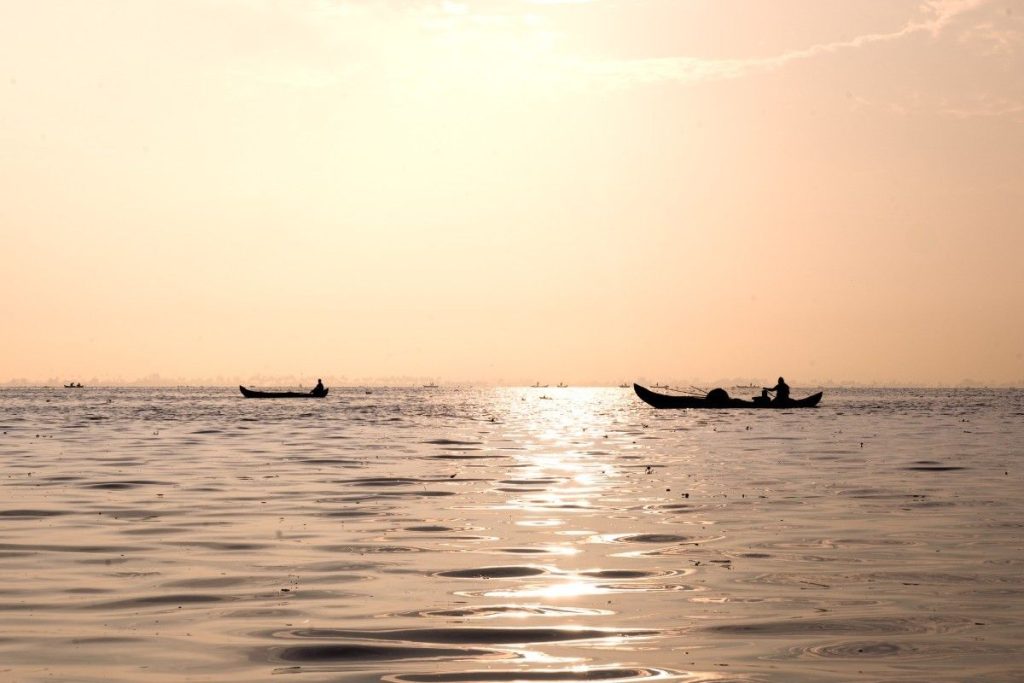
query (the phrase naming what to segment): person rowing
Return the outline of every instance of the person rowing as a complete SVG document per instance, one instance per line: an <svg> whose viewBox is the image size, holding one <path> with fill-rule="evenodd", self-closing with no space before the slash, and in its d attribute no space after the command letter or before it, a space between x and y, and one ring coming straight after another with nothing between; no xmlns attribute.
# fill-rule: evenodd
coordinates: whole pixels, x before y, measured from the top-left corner
<svg viewBox="0 0 1024 683"><path fill-rule="evenodd" d="M762 393L762 399L769 399L768 394L774 392L776 396L772 403L787 403L790 399L790 387L785 383L784 378L780 376L778 379L778 383L773 388L763 388Z"/></svg>
<svg viewBox="0 0 1024 683"><path fill-rule="evenodd" d="M321 379L318 379L317 385L315 387L310 393L316 396L323 395L326 391Z"/></svg>

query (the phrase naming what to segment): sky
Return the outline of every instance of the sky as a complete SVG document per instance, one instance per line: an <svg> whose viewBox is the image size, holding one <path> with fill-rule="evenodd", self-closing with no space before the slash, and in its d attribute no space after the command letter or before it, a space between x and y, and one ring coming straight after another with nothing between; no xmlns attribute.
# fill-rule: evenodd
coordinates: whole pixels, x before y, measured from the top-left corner
<svg viewBox="0 0 1024 683"><path fill-rule="evenodd" d="M602 383L739 378L768 383L782 373L794 387L833 381L905 385L1024 383L1024 0L486 0L476 1L158 0L0 2L0 383L176 381L195 383L282 379L360 382Z"/></svg>

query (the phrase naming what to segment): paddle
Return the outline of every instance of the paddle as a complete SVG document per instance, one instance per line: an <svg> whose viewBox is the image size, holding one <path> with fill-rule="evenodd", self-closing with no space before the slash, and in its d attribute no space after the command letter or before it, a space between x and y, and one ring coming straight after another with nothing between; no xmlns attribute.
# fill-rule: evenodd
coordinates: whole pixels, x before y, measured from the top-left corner
<svg viewBox="0 0 1024 683"><path fill-rule="evenodd" d="M707 392L696 387L692 387L689 389L682 389L671 387L664 387L668 390L689 396L703 397L706 396ZM694 388L696 391L695 393Z"/></svg>

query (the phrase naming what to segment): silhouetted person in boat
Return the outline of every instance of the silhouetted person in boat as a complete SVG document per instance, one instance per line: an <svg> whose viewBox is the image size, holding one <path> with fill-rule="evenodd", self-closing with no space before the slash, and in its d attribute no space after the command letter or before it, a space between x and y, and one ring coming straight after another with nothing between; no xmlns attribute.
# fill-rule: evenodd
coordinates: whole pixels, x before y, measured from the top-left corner
<svg viewBox="0 0 1024 683"><path fill-rule="evenodd" d="M772 388L763 388L762 394L762 398L768 400L768 393L775 392L776 396L773 402L778 403L787 403L790 399L790 388L785 382L783 377L779 377L777 385Z"/></svg>
<svg viewBox="0 0 1024 683"><path fill-rule="evenodd" d="M310 393L313 395L322 395L326 391L321 379L318 379L317 385L315 387Z"/></svg>

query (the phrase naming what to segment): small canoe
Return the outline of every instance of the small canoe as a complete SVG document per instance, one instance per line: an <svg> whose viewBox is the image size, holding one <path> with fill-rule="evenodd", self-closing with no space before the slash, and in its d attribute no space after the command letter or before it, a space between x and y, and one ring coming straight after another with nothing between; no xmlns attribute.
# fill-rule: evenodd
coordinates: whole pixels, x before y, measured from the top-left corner
<svg viewBox="0 0 1024 683"><path fill-rule="evenodd" d="M322 393L312 394L314 393L292 392L268 392L256 391L248 389L243 386L238 386L244 398L324 398L330 389L325 389Z"/></svg>
<svg viewBox="0 0 1024 683"><path fill-rule="evenodd" d="M639 398L649 405L659 409L682 409L686 408L705 409L758 408L780 409L808 408L817 406L823 396L822 392L811 395L801 399L792 399L782 404L763 400L759 397L750 400L728 397L715 400L706 397L671 395L658 393L637 384L633 384L634 390Z"/></svg>

